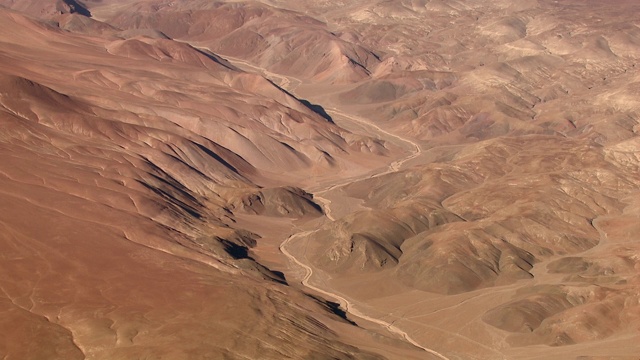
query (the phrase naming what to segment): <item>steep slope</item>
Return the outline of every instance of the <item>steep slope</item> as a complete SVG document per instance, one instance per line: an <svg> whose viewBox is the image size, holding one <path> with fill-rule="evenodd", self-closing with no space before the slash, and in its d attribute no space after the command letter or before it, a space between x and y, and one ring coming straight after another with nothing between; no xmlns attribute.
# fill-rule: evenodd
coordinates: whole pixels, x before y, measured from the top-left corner
<svg viewBox="0 0 640 360"><path fill-rule="evenodd" d="M383 358L350 344L349 333L356 334L358 344L374 343L371 336L338 316L333 305L288 286L281 273L273 272L254 260L250 253L260 236L236 225L235 213L249 211L280 218L316 217L323 214L310 195L295 187L305 173L327 168L340 173L355 155L381 162L381 155L359 153L368 143L376 153L387 153L382 142L349 134L260 76L241 72L219 57L170 40L126 34L113 27L101 26L99 31L70 32L12 11L0 10L2 53L0 57L0 158L0 223L3 254L0 260L3 332L11 335L0 342L2 357L27 359L56 358L126 359L159 356L174 358ZM257 195L261 206L239 204ZM290 171L286 182L270 175Z"/></svg>
<svg viewBox="0 0 640 360"><path fill-rule="evenodd" d="M369 350L393 358L424 357L424 352L351 326L330 312L350 311L349 318L373 330L381 326L440 359L534 359L595 357L633 359L638 355L638 190L640 186L638 144L638 3L633 1L513 0L302 1L266 0L259 2L89 0L82 3L1 1L5 6L48 19L43 22L2 10L0 67L4 126L2 145L4 243L16 251L3 263L7 328L26 318L18 336L36 336L49 343L34 358L59 350L60 356L123 357L161 354L177 342L172 357L197 357L212 353L233 358L376 358ZM341 303L344 308L300 294L292 285L300 282ZM48 286L66 278L71 285L59 298ZM37 272L30 272L28 256L40 258ZM31 212L39 215L33 228L24 220ZM24 350L7 343L1 346L18 355ZM241 304L237 313L217 305ZM42 249L43 239L51 239L52 247ZM142 294L123 296L139 286ZM214 332L211 320L223 328ZM112 314L125 313L127 321Z"/></svg>
<svg viewBox="0 0 640 360"><path fill-rule="evenodd" d="M377 55L363 47L331 32L324 23L310 17L254 2L246 3L214 3L207 1L193 1L168 4L163 1L142 2L131 1L115 9L111 6L96 4L91 10L99 17L123 29L157 29L173 38L189 42L199 47L206 47L217 53L250 61L274 72L310 80L314 82L335 84L350 83L368 78L371 70L379 61Z"/></svg>
<svg viewBox="0 0 640 360"><path fill-rule="evenodd" d="M335 12L329 2L308 2L290 7L327 20L334 32L349 31L382 59L368 79L342 87L312 89L301 86L296 90L321 103L335 103L342 113L375 121L378 127L422 144L423 151L401 172L391 173L386 169L319 193L335 219L290 246L317 271L309 282L332 289L341 296L361 302L379 316L423 336L425 343L434 344L432 338L456 344L434 348L449 356L543 358L594 353L632 357L636 350L637 266L631 255L638 249L633 231L619 232L615 226L629 229L635 218L629 213L639 185L637 170L637 88L638 33L633 19L638 4L623 1L607 7L579 2L445 2L379 2L364 4L355 1ZM536 345L572 345L565 350L539 349ZM467 323L442 320L451 316L476 319ZM490 345L478 350L477 342ZM601 223L614 224L603 230ZM613 242L609 232L618 234Z"/></svg>

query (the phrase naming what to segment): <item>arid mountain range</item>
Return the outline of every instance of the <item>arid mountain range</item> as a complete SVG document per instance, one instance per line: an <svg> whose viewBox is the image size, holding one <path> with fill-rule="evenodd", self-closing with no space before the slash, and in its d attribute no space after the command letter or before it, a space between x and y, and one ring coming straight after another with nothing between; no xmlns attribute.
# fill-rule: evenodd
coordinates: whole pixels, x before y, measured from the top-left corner
<svg viewBox="0 0 640 360"><path fill-rule="evenodd" d="M0 357L6 359L638 359L640 351L640 5L633 0L379 0L375 1L41 0L0 0L0 332Z"/></svg>

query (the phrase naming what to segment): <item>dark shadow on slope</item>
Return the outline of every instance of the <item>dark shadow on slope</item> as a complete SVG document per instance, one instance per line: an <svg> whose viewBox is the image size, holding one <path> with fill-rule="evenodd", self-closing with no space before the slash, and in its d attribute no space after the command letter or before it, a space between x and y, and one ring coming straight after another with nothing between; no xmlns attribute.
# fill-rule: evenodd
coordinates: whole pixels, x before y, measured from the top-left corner
<svg viewBox="0 0 640 360"><path fill-rule="evenodd" d="M64 3L68 6L69 6L71 13L74 13L88 17L92 16L91 12L88 10L86 6L79 2L75 0L63 0Z"/></svg>
<svg viewBox="0 0 640 360"><path fill-rule="evenodd" d="M283 272L275 270L271 270L275 275L283 279L285 284L289 285L288 284L286 280L285 274Z"/></svg>
<svg viewBox="0 0 640 360"><path fill-rule="evenodd" d="M237 267L247 269L252 269L261 273L264 279L270 280L287 286L288 284L283 273L278 271L274 271L260 263L250 256L248 247L241 245L223 238L216 237L215 239L223 246L224 251L236 260L240 260L240 262L235 262ZM243 266L242 261L247 261L251 265L248 267Z"/></svg>
<svg viewBox="0 0 640 360"><path fill-rule="evenodd" d="M226 252L235 259L247 259L254 260L248 256L248 248L244 246L239 245L225 239L220 239L220 241L223 245Z"/></svg>
<svg viewBox="0 0 640 360"><path fill-rule="evenodd" d="M189 205L183 201L179 200L176 196L168 191L158 187L153 186L145 182L140 180L136 180L136 181L162 198L168 201L168 203L176 207L175 209L180 209L196 219L202 219L202 214L196 209ZM157 179L162 180L161 178L156 177Z"/></svg>
<svg viewBox="0 0 640 360"><path fill-rule="evenodd" d="M334 122L330 115L328 114L322 106L315 104L310 103L308 100L302 99L298 99L301 103L311 110L324 118L329 122L333 124L334 124Z"/></svg>
<svg viewBox="0 0 640 360"><path fill-rule="evenodd" d="M201 150L208 155L213 158L221 164L226 167L230 170L237 174L242 176L236 168L210 149L198 143L192 142L196 146Z"/></svg>
<svg viewBox="0 0 640 360"><path fill-rule="evenodd" d="M216 56L212 53L206 50L196 48L190 45L195 51L205 56L212 61L230 70L235 71L240 71L239 69L234 66L224 58L220 58Z"/></svg>
<svg viewBox="0 0 640 360"><path fill-rule="evenodd" d="M358 327L357 323L349 319L348 319L346 311L340 307L340 304L332 301L326 300L317 296L307 293L306 295L313 299L322 305L325 306L328 311L336 315L350 324Z"/></svg>
<svg viewBox="0 0 640 360"><path fill-rule="evenodd" d="M339 303L334 302L330 301L327 301L326 304L333 313L350 323L352 325L357 326L357 324L353 321L348 319L347 316L347 312L343 309L341 308Z"/></svg>
<svg viewBox="0 0 640 360"><path fill-rule="evenodd" d="M313 104L307 100L299 98L294 95L271 80L265 77L265 79L271 83L274 86L288 95L294 98L310 110L315 113L319 115L329 122L335 125L335 123L329 114L325 110L321 105Z"/></svg>

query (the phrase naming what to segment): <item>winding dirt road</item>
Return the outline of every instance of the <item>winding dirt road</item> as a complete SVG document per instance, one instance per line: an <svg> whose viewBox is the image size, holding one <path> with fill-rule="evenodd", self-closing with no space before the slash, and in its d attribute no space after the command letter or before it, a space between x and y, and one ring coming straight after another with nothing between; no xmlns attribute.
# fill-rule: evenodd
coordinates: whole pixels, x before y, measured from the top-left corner
<svg viewBox="0 0 640 360"><path fill-rule="evenodd" d="M382 139L382 134L385 137L395 139L409 146L411 154L401 159L394 161L388 166L388 170L377 172L376 174L368 176L364 176L359 179L349 179L349 182L360 180L366 178L375 178L389 173L398 171L403 164L417 157L422 154L422 150L420 144L410 139L398 135L381 128L375 124L372 123L364 118L345 113L335 108L329 108L325 110L333 117L336 115L351 122L353 122L370 129L374 135ZM326 190L327 191L343 185L333 185L331 188Z"/></svg>
<svg viewBox="0 0 640 360"><path fill-rule="evenodd" d="M314 200L321 204L324 210L326 216L331 222L336 220L332 215L330 200L319 195L349 184L353 182L377 177L397 171L407 162L421 155L422 150L419 144L407 138L392 133L370 122L365 119L344 113L335 108L331 108L326 110L334 118L336 114L344 119L356 123L369 129L380 138L393 138L408 145L411 150L407 156L393 162L388 166L373 174L368 174L354 178L350 178L322 189L314 191ZM419 348L443 360L449 360L446 356L417 342L405 332L390 322L369 316L360 311L353 302L338 294L317 287L311 284L310 280L314 273L312 268L306 264L302 262L287 250L287 246L293 239L306 237L314 233L319 230L312 230L297 233L290 236L280 245L279 249L286 257L296 264L304 269L306 273L301 282L304 286L335 300L349 313L362 319L381 325L391 332L399 335L406 341Z"/></svg>
<svg viewBox="0 0 640 360"><path fill-rule="evenodd" d="M315 200L322 205L326 216L331 222L336 220L332 215L330 200L319 195L357 181L378 177L397 171L407 162L421 155L422 151L421 145L412 140L390 132L363 118L345 113L335 108L327 108L326 111L333 117L341 117L344 121L351 122L367 129L369 133L383 140L393 139L403 144L408 148L409 154L402 158L394 161L373 174L366 174L358 177L345 179L337 183L320 186L313 190ZM353 302L338 294L315 286L309 282L314 273L313 268L296 258L287 248L292 240L309 236L319 230L310 230L293 234L280 244L279 249L287 258L305 270L305 275L301 281L302 285L317 292L337 301L347 312L359 318L381 325L392 333L399 335L406 341L432 355L443 360L450 360L446 356L417 342L405 332L390 322L369 316L360 311ZM224 57L233 64L245 70L251 69L271 80L291 93L303 82L299 79L271 72L241 59Z"/></svg>
<svg viewBox="0 0 640 360"><path fill-rule="evenodd" d="M353 303L342 296L319 288L309 283L310 278L313 276L313 269L299 260L288 251L286 247L289 242L296 238L308 236L317 231L317 230L296 233L290 236L280 245L279 249L285 256L301 267L305 269L306 273L301 282L304 286L328 297L337 300L340 305L347 312L355 316L368 321L381 325L391 332L400 336L413 345L443 360L449 360L446 356L432 349L426 347L420 344L413 339L404 331L400 329L391 323L380 319L368 316L357 309Z"/></svg>
<svg viewBox="0 0 640 360"><path fill-rule="evenodd" d="M302 262L287 250L287 245L293 240L297 238L303 238L314 233L319 230L312 230L297 233L290 236L280 245L279 249L286 257L296 264L304 269L306 273L301 282L304 286L328 297L337 300L340 305L347 312L362 319L381 325L391 332L400 336L413 345L443 360L449 360L446 356L432 349L425 347L410 337L407 333L388 321L369 316L360 311L353 302L338 294L316 287L309 282L314 273L312 268ZM337 220L332 216L331 207L331 201L319 195L351 183L357 181L380 176L393 172L398 171L403 164L420 155L422 151L420 145L410 140L391 133L383 129L360 118L341 113L343 117L375 130L380 134L395 138L410 145L414 150L407 156L392 163L387 167L372 175L371 174L356 178L351 178L337 184L334 184L320 191L314 192L314 200L322 204L326 217L332 221ZM335 109L331 109L331 113L340 113Z"/></svg>

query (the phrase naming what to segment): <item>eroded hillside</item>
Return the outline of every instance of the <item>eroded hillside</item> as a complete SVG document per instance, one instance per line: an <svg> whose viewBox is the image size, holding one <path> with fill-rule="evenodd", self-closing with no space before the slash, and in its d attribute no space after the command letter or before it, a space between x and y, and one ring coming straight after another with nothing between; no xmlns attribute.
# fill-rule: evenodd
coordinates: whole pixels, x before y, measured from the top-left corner
<svg viewBox="0 0 640 360"><path fill-rule="evenodd" d="M640 34L635 1L555 1L286 1L238 2L127 0L1 2L0 97L2 124L0 179L2 242L3 329L18 328L0 346L7 358L197 358L353 358L530 359L598 357L633 358L638 352L639 301L640 147L638 114Z"/></svg>

